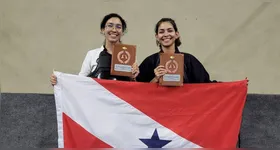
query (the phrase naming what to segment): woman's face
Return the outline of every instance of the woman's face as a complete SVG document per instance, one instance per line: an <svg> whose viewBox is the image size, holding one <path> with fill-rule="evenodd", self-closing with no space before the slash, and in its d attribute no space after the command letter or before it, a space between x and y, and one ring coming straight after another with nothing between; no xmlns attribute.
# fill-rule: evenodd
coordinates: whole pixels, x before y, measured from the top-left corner
<svg viewBox="0 0 280 150"><path fill-rule="evenodd" d="M158 42L159 42L161 46L165 47L169 47L174 45L175 43L175 41L178 37L179 39L179 33L175 31L175 30L171 23L167 22L162 22L164 23L161 23L158 29L158 31L156 35L156 38Z"/></svg>
<svg viewBox="0 0 280 150"><path fill-rule="evenodd" d="M120 41L121 37L123 34L122 24L119 18L114 17L112 18L111 18L106 22L105 27L102 31L105 37L107 42L116 43Z"/></svg>

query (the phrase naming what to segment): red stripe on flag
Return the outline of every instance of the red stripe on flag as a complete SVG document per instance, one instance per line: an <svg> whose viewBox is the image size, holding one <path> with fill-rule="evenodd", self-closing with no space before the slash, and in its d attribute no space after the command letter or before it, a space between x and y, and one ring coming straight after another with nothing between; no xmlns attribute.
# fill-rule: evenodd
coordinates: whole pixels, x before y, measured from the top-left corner
<svg viewBox="0 0 280 150"><path fill-rule="evenodd" d="M99 139L87 131L82 127L74 121L64 113L63 114L63 122L64 148L112 148L112 147Z"/></svg>
<svg viewBox="0 0 280 150"><path fill-rule="evenodd" d="M172 130L179 135L194 143L206 148L235 148L237 141L241 123L242 113L246 98L247 92L247 80L241 81L224 83L194 84L188 84L181 87L162 87L155 84L102 80L95 79L97 82L114 94L164 126Z"/></svg>

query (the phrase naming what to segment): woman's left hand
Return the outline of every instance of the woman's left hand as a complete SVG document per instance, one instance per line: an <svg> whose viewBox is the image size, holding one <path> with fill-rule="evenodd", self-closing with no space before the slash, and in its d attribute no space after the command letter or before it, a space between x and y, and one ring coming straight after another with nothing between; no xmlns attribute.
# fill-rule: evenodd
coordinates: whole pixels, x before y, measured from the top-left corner
<svg viewBox="0 0 280 150"><path fill-rule="evenodd" d="M135 81L135 79L139 74L140 73L139 68L137 63L135 62L132 66L132 77Z"/></svg>

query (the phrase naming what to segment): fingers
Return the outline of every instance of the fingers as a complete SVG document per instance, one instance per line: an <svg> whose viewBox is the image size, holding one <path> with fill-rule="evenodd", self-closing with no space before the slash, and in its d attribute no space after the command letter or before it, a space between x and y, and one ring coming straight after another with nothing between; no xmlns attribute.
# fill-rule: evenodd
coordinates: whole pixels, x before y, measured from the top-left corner
<svg viewBox="0 0 280 150"><path fill-rule="evenodd" d="M167 71L165 70L160 70L162 71L157 71L156 74L157 76L161 76L167 73Z"/></svg>
<svg viewBox="0 0 280 150"><path fill-rule="evenodd" d="M134 73L133 72L132 78L134 78L134 79L139 75L139 71L138 71Z"/></svg>
<svg viewBox="0 0 280 150"><path fill-rule="evenodd" d="M139 67L135 65L136 66L132 66L132 71L135 70L139 70Z"/></svg>
<svg viewBox="0 0 280 150"><path fill-rule="evenodd" d="M161 72L166 71L166 69L164 68L160 68L156 71Z"/></svg>
<svg viewBox="0 0 280 150"><path fill-rule="evenodd" d="M156 69L164 69L165 67L161 65L160 64L157 68L156 66Z"/></svg>
<svg viewBox="0 0 280 150"><path fill-rule="evenodd" d="M136 62L132 64L132 70L137 70L138 69L139 71L139 67L137 63L138 62Z"/></svg>
<svg viewBox="0 0 280 150"><path fill-rule="evenodd" d="M138 67L138 65L136 61L135 63L133 63L132 67Z"/></svg>
<svg viewBox="0 0 280 150"><path fill-rule="evenodd" d="M50 81L52 85L56 85L57 83L57 78L53 73L50 78Z"/></svg>
<svg viewBox="0 0 280 150"><path fill-rule="evenodd" d="M161 70L163 71L159 71L154 74L158 77L159 77L164 75L168 72L165 70Z"/></svg>
<svg viewBox="0 0 280 150"><path fill-rule="evenodd" d="M136 78L140 72L139 69L138 64L135 62L132 66L132 78Z"/></svg>
<svg viewBox="0 0 280 150"><path fill-rule="evenodd" d="M132 71L132 75L136 77L140 72L139 69L133 69Z"/></svg>
<svg viewBox="0 0 280 150"><path fill-rule="evenodd" d="M135 68L136 69L132 69L132 74L138 73L139 71L139 69Z"/></svg>
<svg viewBox="0 0 280 150"><path fill-rule="evenodd" d="M158 78L166 74L167 72L167 71L164 66L161 65L157 67L154 69L155 76Z"/></svg>
<svg viewBox="0 0 280 150"><path fill-rule="evenodd" d="M161 71L165 70L164 66L159 66L155 68L154 71L155 73Z"/></svg>
<svg viewBox="0 0 280 150"><path fill-rule="evenodd" d="M134 63L132 66L132 74L137 73L135 72L139 72L139 68L137 64Z"/></svg>

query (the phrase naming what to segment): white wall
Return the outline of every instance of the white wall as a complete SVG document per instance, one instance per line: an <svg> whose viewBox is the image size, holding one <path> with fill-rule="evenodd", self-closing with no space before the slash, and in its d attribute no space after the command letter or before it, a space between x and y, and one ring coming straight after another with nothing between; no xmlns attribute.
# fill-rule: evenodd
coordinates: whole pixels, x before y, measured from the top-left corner
<svg viewBox="0 0 280 150"><path fill-rule="evenodd" d="M280 41L280 0L233 0L229 1L223 0L153 0L60 0L0 0L0 75L2 92L39 93L52 93L52 87L49 82L49 76L54 68L59 71L70 73L78 73L86 52L90 49L100 47L104 39L99 30L100 21L104 15L113 12L121 14L126 20L128 24L128 32L123 39L123 43L136 44L138 49L137 55L139 63L147 56L157 51L154 35L154 26L161 17L171 17L176 20L182 39L181 51L188 52L196 56L204 65L213 79L224 81L242 80L246 77L250 79L249 93L280 93Z"/></svg>

